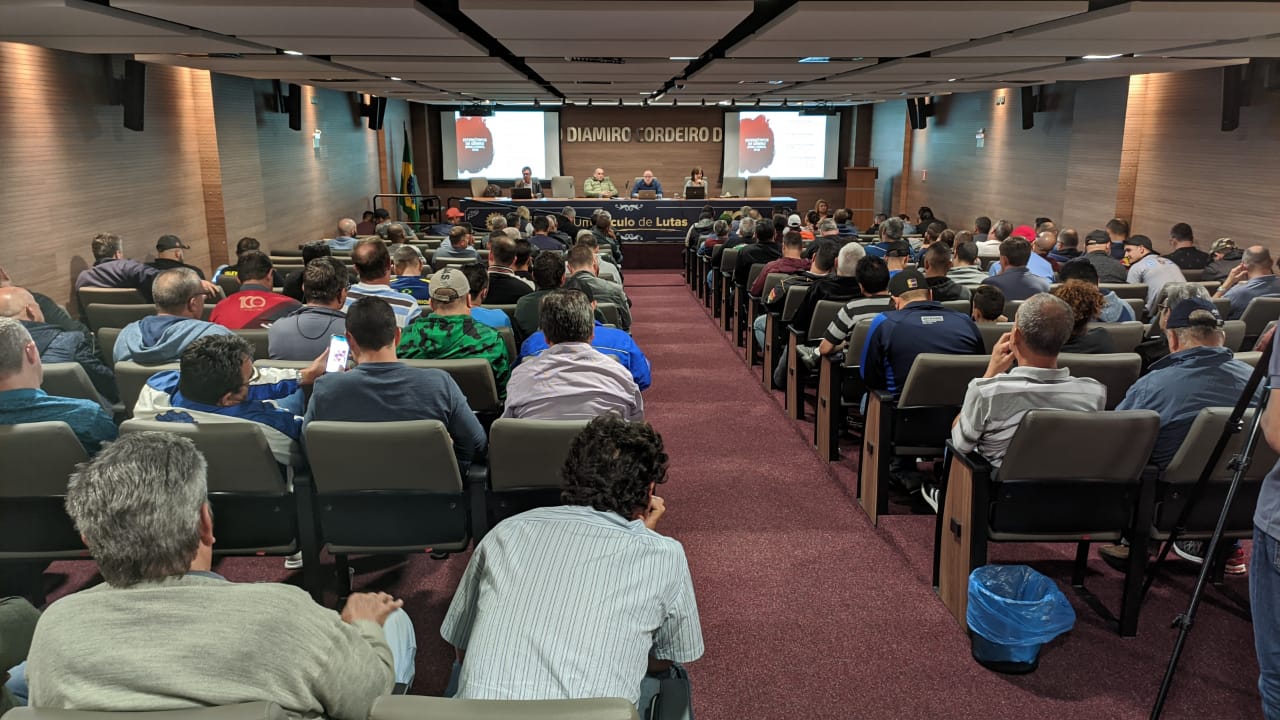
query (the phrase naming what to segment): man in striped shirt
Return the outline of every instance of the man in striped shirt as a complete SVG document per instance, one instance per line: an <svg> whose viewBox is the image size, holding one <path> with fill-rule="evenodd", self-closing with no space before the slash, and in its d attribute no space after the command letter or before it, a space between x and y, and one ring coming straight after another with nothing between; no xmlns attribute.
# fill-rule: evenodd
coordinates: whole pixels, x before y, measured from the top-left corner
<svg viewBox="0 0 1280 720"><path fill-rule="evenodd" d="M620 697L636 702L645 718L660 687L685 677L678 664L699 659L704 649L692 580L681 543L654 531L666 507L653 489L665 480L667 459L660 436L646 423L628 423L614 414L593 419L572 444L565 466L561 506L537 508L502 521L477 545L441 628L442 637L456 648L455 677L445 695L482 699L550 699Z"/></svg>
<svg viewBox="0 0 1280 720"><path fill-rule="evenodd" d="M422 313L416 299L411 295L403 293L390 287L393 268L390 253L386 244L381 239L363 239L357 243L351 257L359 278L359 282L349 287L343 309L344 313L357 301L365 297L375 296L385 300L392 308L396 317L397 327L402 330Z"/></svg>

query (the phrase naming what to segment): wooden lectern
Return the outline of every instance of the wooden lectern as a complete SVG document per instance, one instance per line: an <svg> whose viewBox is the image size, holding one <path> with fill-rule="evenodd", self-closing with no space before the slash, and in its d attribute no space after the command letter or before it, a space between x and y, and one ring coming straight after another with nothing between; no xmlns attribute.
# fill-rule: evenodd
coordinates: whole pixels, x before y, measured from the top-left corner
<svg viewBox="0 0 1280 720"><path fill-rule="evenodd" d="M846 185L844 206L853 211L853 222L856 227L864 230L874 225L875 205L875 185L878 174L878 168L872 167L845 167L845 179Z"/></svg>

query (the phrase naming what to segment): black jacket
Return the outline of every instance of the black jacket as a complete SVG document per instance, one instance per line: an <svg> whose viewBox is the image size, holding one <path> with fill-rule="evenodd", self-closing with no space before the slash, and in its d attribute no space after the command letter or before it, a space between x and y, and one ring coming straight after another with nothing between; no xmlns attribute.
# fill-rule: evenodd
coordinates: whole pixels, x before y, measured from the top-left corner
<svg viewBox="0 0 1280 720"><path fill-rule="evenodd" d="M103 363L88 336L83 332L65 330L53 324L29 322L23 321L22 325L28 330L37 348L43 363L55 363L74 362L81 365L96 389L103 397L113 403L119 400L119 395L112 370Z"/></svg>

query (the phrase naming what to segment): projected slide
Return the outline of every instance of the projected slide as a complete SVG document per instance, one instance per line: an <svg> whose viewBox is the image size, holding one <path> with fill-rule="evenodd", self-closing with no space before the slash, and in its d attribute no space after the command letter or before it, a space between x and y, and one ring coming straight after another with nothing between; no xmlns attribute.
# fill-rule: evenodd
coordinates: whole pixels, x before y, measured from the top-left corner
<svg viewBox="0 0 1280 720"><path fill-rule="evenodd" d="M558 116L553 113L533 112L498 112L488 117L464 117L453 111L441 113L442 144L445 176L450 179L465 179L483 177L493 180L513 180L520 177L523 166L530 166L534 176L547 181L551 176L559 173Z"/></svg>
<svg viewBox="0 0 1280 720"><path fill-rule="evenodd" d="M792 179L835 178L839 125L839 116L803 115L797 112L757 111L725 114L725 173L741 176L766 175L774 179Z"/></svg>

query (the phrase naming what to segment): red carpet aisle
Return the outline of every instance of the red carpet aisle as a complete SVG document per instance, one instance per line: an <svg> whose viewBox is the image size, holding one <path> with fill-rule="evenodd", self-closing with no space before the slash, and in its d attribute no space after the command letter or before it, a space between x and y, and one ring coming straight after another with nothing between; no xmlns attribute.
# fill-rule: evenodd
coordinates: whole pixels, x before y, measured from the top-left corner
<svg viewBox="0 0 1280 720"><path fill-rule="evenodd" d="M1193 580L1186 568L1158 584L1146 606L1138 639L1120 639L1069 590L1079 618L1075 631L1046 648L1038 672L1018 678L990 674L970 659L967 638L929 589L932 517L893 515L874 529L760 383L673 272L630 271L626 281L634 302L635 336L654 364L654 386L645 394L647 416L662 433L672 462L669 481L660 491L669 506L660 530L683 542L691 564L708 652L690 667L699 720L898 718L1017 719L1040 717L1145 718L1174 638L1166 625L1184 603ZM1165 718L1253 718L1259 716L1250 628L1215 591L1209 593L1185 656ZM402 597L419 633L418 675L413 692L438 695L443 691L452 654L437 632L467 557L438 562L422 554L405 563L371 558L358 562L357 589L382 589ZM997 549L996 559L1028 561L1066 587L1070 549L1019 546ZM239 558L224 561L216 568L234 581L299 581L275 558ZM52 572L66 576L55 594L76 590L95 580L90 562L56 563ZM1096 561L1087 585L1110 607L1117 607L1118 575ZM1245 581L1233 578L1227 589L1238 596L1248 594ZM853 473L846 460L836 472L844 483Z"/></svg>

